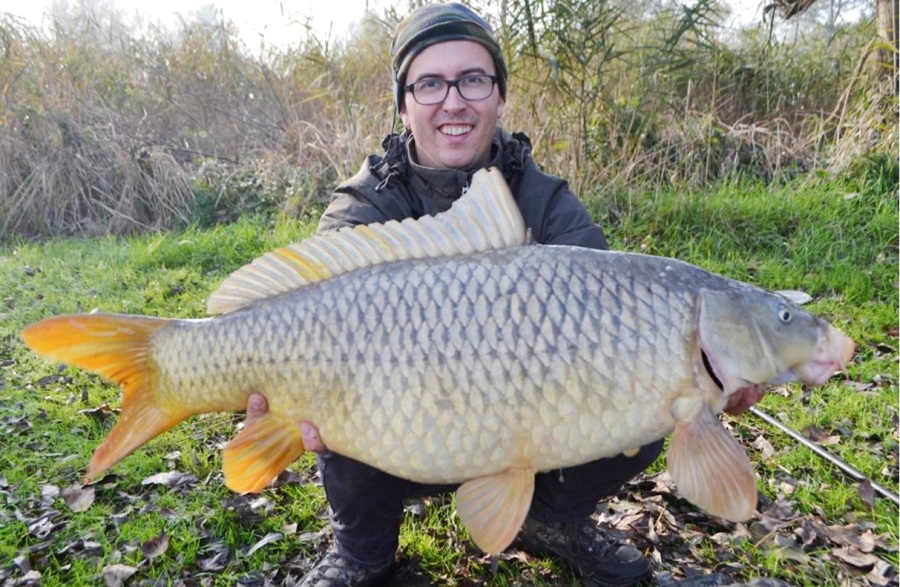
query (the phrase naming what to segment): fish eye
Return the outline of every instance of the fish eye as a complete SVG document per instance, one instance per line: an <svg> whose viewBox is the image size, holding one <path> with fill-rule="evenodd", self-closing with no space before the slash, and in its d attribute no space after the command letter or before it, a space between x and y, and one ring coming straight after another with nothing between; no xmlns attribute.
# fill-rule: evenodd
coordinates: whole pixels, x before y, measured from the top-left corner
<svg viewBox="0 0 900 587"><path fill-rule="evenodd" d="M789 323L792 319L792 313L790 308L782 306L778 311L778 316L782 323Z"/></svg>

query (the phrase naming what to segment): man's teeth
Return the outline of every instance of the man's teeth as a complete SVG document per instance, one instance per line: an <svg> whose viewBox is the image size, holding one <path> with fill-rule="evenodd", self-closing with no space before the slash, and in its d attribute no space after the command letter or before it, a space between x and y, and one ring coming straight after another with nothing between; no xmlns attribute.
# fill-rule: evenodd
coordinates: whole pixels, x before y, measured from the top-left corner
<svg viewBox="0 0 900 587"><path fill-rule="evenodd" d="M464 134L468 132L473 128L469 125L455 125L451 126L443 126L441 129L444 134L456 136Z"/></svg>

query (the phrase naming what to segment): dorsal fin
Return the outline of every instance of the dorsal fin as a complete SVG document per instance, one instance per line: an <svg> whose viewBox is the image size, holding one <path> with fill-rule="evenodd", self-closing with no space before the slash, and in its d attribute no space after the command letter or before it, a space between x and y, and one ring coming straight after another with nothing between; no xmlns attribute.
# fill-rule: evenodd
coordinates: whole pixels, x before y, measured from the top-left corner
<svg viewBox="0 0 900 587"><path fill-rule="evenodd" d="M211 314L228 313L253 302L364 267L386 262L409 259L467 254L526 243L526 231L524 220L500 171L492 168L476 172L469 187L448 211L434 216L343 228L333 233L314 236L263 255L232 273L208 299L207 311Z"/></svg>

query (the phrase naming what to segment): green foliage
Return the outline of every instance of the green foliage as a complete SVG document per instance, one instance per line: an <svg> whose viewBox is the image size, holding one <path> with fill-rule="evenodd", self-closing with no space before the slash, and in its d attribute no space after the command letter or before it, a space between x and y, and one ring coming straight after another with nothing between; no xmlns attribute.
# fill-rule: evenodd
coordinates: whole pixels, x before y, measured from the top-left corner
<svg viewBox="0 0 900 587"><path fill-rule="evenodd" d="M776 188L746 181L722 184L713 192L665 192L654 197L635 200L624 197L591 199L599 215L607 217L608 233L613 247L704 261L700 264L745 281L758 281L765 287L776 289L803 289L816 296L838 293L851 303L860 304L871 301L890 302L896 299L895 290L898 234L897 221L897 190L881 191L882 183L863 178L845 182L811 180L794 185ZM827 267L835 272L826 276L815 267ZM867 189L856 191L861 181Z"/></svg>

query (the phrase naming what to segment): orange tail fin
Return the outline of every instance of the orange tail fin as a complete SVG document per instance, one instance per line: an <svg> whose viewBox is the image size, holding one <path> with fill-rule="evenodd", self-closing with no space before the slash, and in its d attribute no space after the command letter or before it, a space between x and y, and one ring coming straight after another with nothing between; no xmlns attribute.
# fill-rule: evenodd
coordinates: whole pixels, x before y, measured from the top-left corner
<svg viewBox="0 0 900 587"><path fill-rule="evenodd" d="M23 339L30 348L41 355L62 362L75 365L108 378L120 386L124 393L121 415L111 432L93 454L86 476L87 480L93 479L149 440L185 419L192 414L171 406L159 406L152 386L149 351L150 336L158 329L167 326L172 320L125 315L95 314L57 316L40 321L25 328L22 332Z"/></svg>

